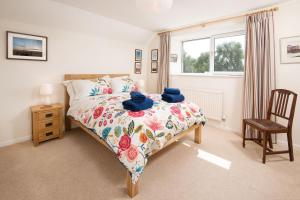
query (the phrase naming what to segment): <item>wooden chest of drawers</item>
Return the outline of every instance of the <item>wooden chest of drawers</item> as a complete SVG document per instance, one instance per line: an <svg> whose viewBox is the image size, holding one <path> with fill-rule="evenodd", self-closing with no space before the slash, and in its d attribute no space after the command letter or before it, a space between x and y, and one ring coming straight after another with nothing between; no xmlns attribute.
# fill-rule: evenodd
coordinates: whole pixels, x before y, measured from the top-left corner
<svg viewBox="0 0 300 200"><path fill-rule="evenodd" d="M49 106L37 105L39 106L33 106L31 107L32 119L32 138L34 145L38 145L41 142L58 137L61 138L63 137L62 120L62 105L60 104L53 104Z"/></svg>

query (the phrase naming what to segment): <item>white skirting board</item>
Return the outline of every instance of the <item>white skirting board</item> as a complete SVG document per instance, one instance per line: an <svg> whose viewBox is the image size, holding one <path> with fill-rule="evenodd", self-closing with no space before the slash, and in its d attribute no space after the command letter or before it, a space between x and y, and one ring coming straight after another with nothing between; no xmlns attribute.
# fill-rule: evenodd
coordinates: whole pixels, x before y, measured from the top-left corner
<svg viewBox="0 0 300 200"><path fill-rule="evenodd" d="M9 140L0 142L0 147L8 146L14 144L26 141L31 140L31 135L27 135L29 136L24 136Z"/></svg>
<svg viewBox="0 0 300 200"><path fill-rule="evenodd" d="M208 123L207 122L206 126L215 127L213 128L218 128L218 129L226 131L231 132L237 135L242 139L242 135L241 131L234 130L227 127L225 127L218 125L214 123L209 123L209 120ZM287 141L281 140L277 140L277 143L280 144L287 146ZM297 144L293 143L293 147L299 150L300 150L300 144Z"/></svg>

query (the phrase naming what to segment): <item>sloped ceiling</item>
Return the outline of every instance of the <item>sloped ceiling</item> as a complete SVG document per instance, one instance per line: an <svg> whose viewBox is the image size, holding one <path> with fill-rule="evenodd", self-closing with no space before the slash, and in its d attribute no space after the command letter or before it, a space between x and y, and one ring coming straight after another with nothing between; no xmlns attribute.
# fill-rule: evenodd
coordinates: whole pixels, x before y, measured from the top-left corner
<svg viewBox="0 0 300 200"><path fill-rule="evenodd" d="M148 30L116 20L85 10L50 0L0 0L0 20L10 20L21 23L20 26L20 31L23 24L31 24L40 26L65 30L72 32L104 37L116 40L120 40L126 42L133 42L138 44L144 44L149 41L149 40L154 33ZM19 31L17 28L12 31Z"/></svg>
<svg viewBox="0 0 300 200"><path fill-rule="evenodd" d="M160 31L165 29L198 23L207 20L229 15L237 14L259 8L272 5L286 0L175 0L172 8L169 12L162 14L144 13L138 10L135 5L135 0L58 0L54 0L56 1L86 10L90 11L94 13L144 28L153 31Z"/></svg>

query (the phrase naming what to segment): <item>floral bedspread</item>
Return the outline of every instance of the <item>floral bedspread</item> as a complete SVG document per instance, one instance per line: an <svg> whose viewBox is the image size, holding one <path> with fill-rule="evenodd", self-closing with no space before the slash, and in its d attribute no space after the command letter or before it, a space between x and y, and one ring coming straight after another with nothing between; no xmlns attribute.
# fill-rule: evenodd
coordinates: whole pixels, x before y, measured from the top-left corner
<svg viewBox="0 0 300 200"><path fill-rule="evenodd" d="M147 110L137 112L133 112L123 109L122 102L130 98L128 93L103 95L89 97L73 102L67 114L79 121L98 135L107 143L116 154L121 163L131 172L132 182L135 183L142 172L147 162L147 159L153 150L160 149L175 135L187 129L195 124L205 123L206 119L201 109L196 104L184 102L180 103L168 103L161 100L161 96L157 94L147 96L155 101L152 108Z"/></svg>

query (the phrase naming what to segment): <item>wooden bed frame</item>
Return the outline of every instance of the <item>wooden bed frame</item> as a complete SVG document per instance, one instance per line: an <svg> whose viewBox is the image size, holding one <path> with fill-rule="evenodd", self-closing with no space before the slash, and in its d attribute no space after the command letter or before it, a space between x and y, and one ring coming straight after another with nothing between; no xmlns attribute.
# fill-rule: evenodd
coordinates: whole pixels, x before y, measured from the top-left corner
<svg viewBox="0 0 300 200"><path fill-rule="evenodd" d="M113 151L112 150L104 140L103 140L97 135L89 129L85 127L82 123L76 120L72 117L71 116L67 116L67 112L70 106L69 105L69 96L66 89L65 90L65 131L67 131L71 130L72 126L72 125L77 126L79 126L83 131L87 133L107 148L111 151ZM202 143L201 142L201 139L202 125L193 125L193 126L186 130L178 134L166 143L163 148L167 147L168 146L178 140L187 135L189 132L194 130L194 142L198 144ZM64 79L65 80L96 80L96 79L107 75L111 77L128 76L128 74L65 74ZM131 180L131 175L129 171L127 169L127 187L128 195L132 198L138 194L138 182L134 185ZM161 150L153 150L151 156L155 154Z"/></svg>

